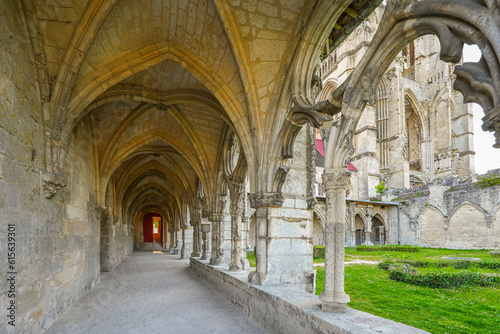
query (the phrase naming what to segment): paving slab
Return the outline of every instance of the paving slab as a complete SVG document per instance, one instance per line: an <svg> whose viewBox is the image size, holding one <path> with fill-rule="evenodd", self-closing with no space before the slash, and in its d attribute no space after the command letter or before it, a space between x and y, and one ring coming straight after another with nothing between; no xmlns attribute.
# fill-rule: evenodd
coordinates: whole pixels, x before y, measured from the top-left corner
<svg viewBox="0 0 500 334"><path fill-rule="evenodd" d="M244 313L242 309L227 300L206 281L198 277L188 266L188 260L179 260L177 254L147 252L134 252L111 272L101 274L101 282L94 288L73 304L46 333L50 334L65 333L203 333L266 333L266 331Z"/></svg>

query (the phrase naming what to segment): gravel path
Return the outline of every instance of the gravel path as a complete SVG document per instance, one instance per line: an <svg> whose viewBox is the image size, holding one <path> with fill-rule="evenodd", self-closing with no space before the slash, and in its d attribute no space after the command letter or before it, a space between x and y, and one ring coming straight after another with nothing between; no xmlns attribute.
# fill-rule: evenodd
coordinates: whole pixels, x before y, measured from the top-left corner
<svg viewBox="0 0 500 334"><path fill-rule="evenodd" d="M189 333L267 333L263 329L246 315L243 310L228 301L204 280L198 277L189 269L187 260L178 260L178 256L167 253L157 254L150 252L135 252L109 273L101 273L101 283L75 302L46 333L155 333L174 333L178 334Z"/></svg>

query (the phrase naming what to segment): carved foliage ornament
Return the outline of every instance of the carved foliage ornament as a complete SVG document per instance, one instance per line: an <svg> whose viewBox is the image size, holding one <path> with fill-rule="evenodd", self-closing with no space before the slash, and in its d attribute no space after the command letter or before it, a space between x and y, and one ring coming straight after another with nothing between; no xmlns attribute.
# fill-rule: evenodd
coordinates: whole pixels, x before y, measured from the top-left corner
<svg viewBox="0 0 500 334"><path fill-rule="evenodd" d="M54 173L46 172L43 176L42 181L42 185L46 199L52 199L60 189L61 189L67 186L66 185L65 179L63 175Z"/></svg>
<svg viewBox="0 0 500 334"><path fill-rule="evenodd" d="M350 179L351 173L347 171L343 170L339 170L337 171L329 172L327 173L325 172L322 177L323 179L323 183L326 190L333 189L338 189L340 188L347 189L350 184Z"/></svg>
<svg viewBox="0 0 500 334"><path fill-rule="evenodd" d="M284 197L281 192L277 193L270 193L258 192L260 193L250 194L249 195L250 206L253 208L264 207L281 207L284 201Z"/></svg>

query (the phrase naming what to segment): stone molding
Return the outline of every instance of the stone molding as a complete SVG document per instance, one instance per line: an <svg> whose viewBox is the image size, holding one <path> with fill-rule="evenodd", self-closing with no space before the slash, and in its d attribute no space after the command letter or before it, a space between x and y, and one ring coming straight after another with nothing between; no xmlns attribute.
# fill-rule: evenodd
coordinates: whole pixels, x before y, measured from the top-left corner
<svg viewBox="0 0 500 334"><path fill-rule="evenodd" d="M260 193L249 194L248 198L249 198L251 208L266 207L279 207L283 205L284 199L284 195L280 192L273 193L269 193L259 192Z"/></svg>
<svg viewBox="0 0 500 334"><path fill-rule="evenodd" d="M322 176L323 180L323 184L326 190L336 189L341 188L347 189L349 187L350 183L350 179L351 173L346 170L340 170L331 172L326 173L326 171Z"/></svg>

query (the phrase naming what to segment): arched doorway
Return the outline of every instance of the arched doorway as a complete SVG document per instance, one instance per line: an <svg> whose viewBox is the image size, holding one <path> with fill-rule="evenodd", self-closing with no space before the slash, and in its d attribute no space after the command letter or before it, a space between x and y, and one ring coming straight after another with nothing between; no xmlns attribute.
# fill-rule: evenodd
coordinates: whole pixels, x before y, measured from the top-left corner
<svg viewBox="0 0 500 334"><path fill-rule="evenodd" d="M355 242L356 246L361 245L362 245L365 240L364 239L364 223L362 219L359 215L356 215L355 218Z"/></svg>
<svg viewBox="0 0 500 334"><path fill-rule="evenodd" d="M372 223L371 242L375 245L385 245L386 235L385 227L380 217L374 216L372 219Z"/></svg>
<svg viewBox="0 0 500 334"><path fill-rule="evenodd" d="M149 213L143 216L143 242L153 242L158 243L161 245L163 240L162 235L162 217L155 213Z"/></svg>

